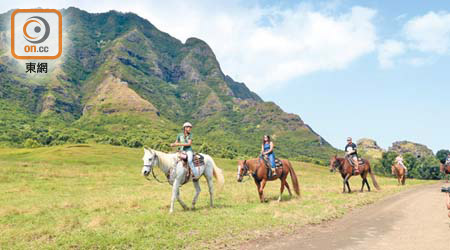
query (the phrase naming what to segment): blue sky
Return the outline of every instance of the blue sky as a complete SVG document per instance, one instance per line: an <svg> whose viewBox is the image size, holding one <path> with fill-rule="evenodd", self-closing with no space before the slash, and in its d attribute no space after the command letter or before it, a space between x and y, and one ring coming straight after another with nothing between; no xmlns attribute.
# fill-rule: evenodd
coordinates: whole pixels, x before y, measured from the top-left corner
<svg viewBox="0 0 450 250"><path fill-rule="evenodd" d="M246 84L266 100L277 102L286 112L299 114L304 121L336 147L342 147L348 135L356 139L366 137L375 139L382 147L388 148L394 140L409 140L425 144L435 151L444 148L450 148L449 124L450 92L450 2L437 0L369 1L336 0L332 1L241 1L237 0L221 1L194 0L190 1L140 1L36 1L18 0L13 2L0 2L1 13L13 8L65 8L73 6L92 12L105 12L111 9L126 12L133 12L147 19L157 27L184 42L188 37L197 37L206 41L213 49L225 73Z"/></svg>

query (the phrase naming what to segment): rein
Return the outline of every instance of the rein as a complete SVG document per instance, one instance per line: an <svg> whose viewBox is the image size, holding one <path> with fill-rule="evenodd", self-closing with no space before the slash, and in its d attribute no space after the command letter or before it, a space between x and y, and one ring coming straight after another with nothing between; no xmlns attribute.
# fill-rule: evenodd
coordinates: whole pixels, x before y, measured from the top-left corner
<svg viewBox="0 0 450 250"><path fill-rule="evenodd" d="M160 183L164 183L164 182L159 180L156 175L154 171L154 167L152 167L155 161L158 156L155 153L155 156L150 164L151 165L143 165L145 166L149 166L151 170L152 175L155 180ZM148 179L146 180L151 181L150 177L149 179L148 176L145 176L145 179Z"/></svg>
<svg viewBox="0 0 450 250"><path fill-rule="evenodd" d="M250 181L250 174L248 173L249 169L248 165L247 164L245 159L243 166L243 168L244 174L243 172L242 177L248 176L247 177L249 178L245 178L245 181L244 178L243 178L242 183L247 182L249 179Z"/></svg>

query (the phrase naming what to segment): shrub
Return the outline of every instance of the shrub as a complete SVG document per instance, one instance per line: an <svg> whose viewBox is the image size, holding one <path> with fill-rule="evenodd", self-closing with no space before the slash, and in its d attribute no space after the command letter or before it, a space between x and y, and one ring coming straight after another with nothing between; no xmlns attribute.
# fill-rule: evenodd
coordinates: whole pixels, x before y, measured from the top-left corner
<svg viewBox="0 0 450 250"><path fill-rule="evenodd" d="M29 148L36 148L42 146L40 143L35 140L28 138L30 139L26 139L24 143L24 147Z"/></svg>

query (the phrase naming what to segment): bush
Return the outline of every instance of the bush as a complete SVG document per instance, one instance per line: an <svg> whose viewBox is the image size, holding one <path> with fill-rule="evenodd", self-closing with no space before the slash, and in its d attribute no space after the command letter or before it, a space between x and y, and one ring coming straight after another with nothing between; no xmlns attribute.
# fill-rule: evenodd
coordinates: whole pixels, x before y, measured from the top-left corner
<svg viewBox="0 0 450 250"><path fill-rule="evenodd" d="M42 146L40 143L35 140L31 139L26 139L24 143L24 147L29 148L36 148Z"/></svg>

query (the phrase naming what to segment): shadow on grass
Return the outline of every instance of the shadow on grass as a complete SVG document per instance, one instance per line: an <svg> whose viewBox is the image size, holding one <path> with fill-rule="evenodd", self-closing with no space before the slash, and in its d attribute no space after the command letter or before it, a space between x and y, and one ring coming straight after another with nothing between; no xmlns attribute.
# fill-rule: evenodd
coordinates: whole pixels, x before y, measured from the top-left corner
<svg viewBox="0 0 450 250"><path fill-rule="evenodd" d="M184 210L178 202L174 210L180 212L192 212L205 210L218 209L231 208L236 207L236 206L229 204L216 204L212 207L211 207L208 205L196 205L196 206L193 210L188 204L188 209ZM158 208L161 210L166 211L168 212L170 208L170 205L166 205Z"/></svg>

